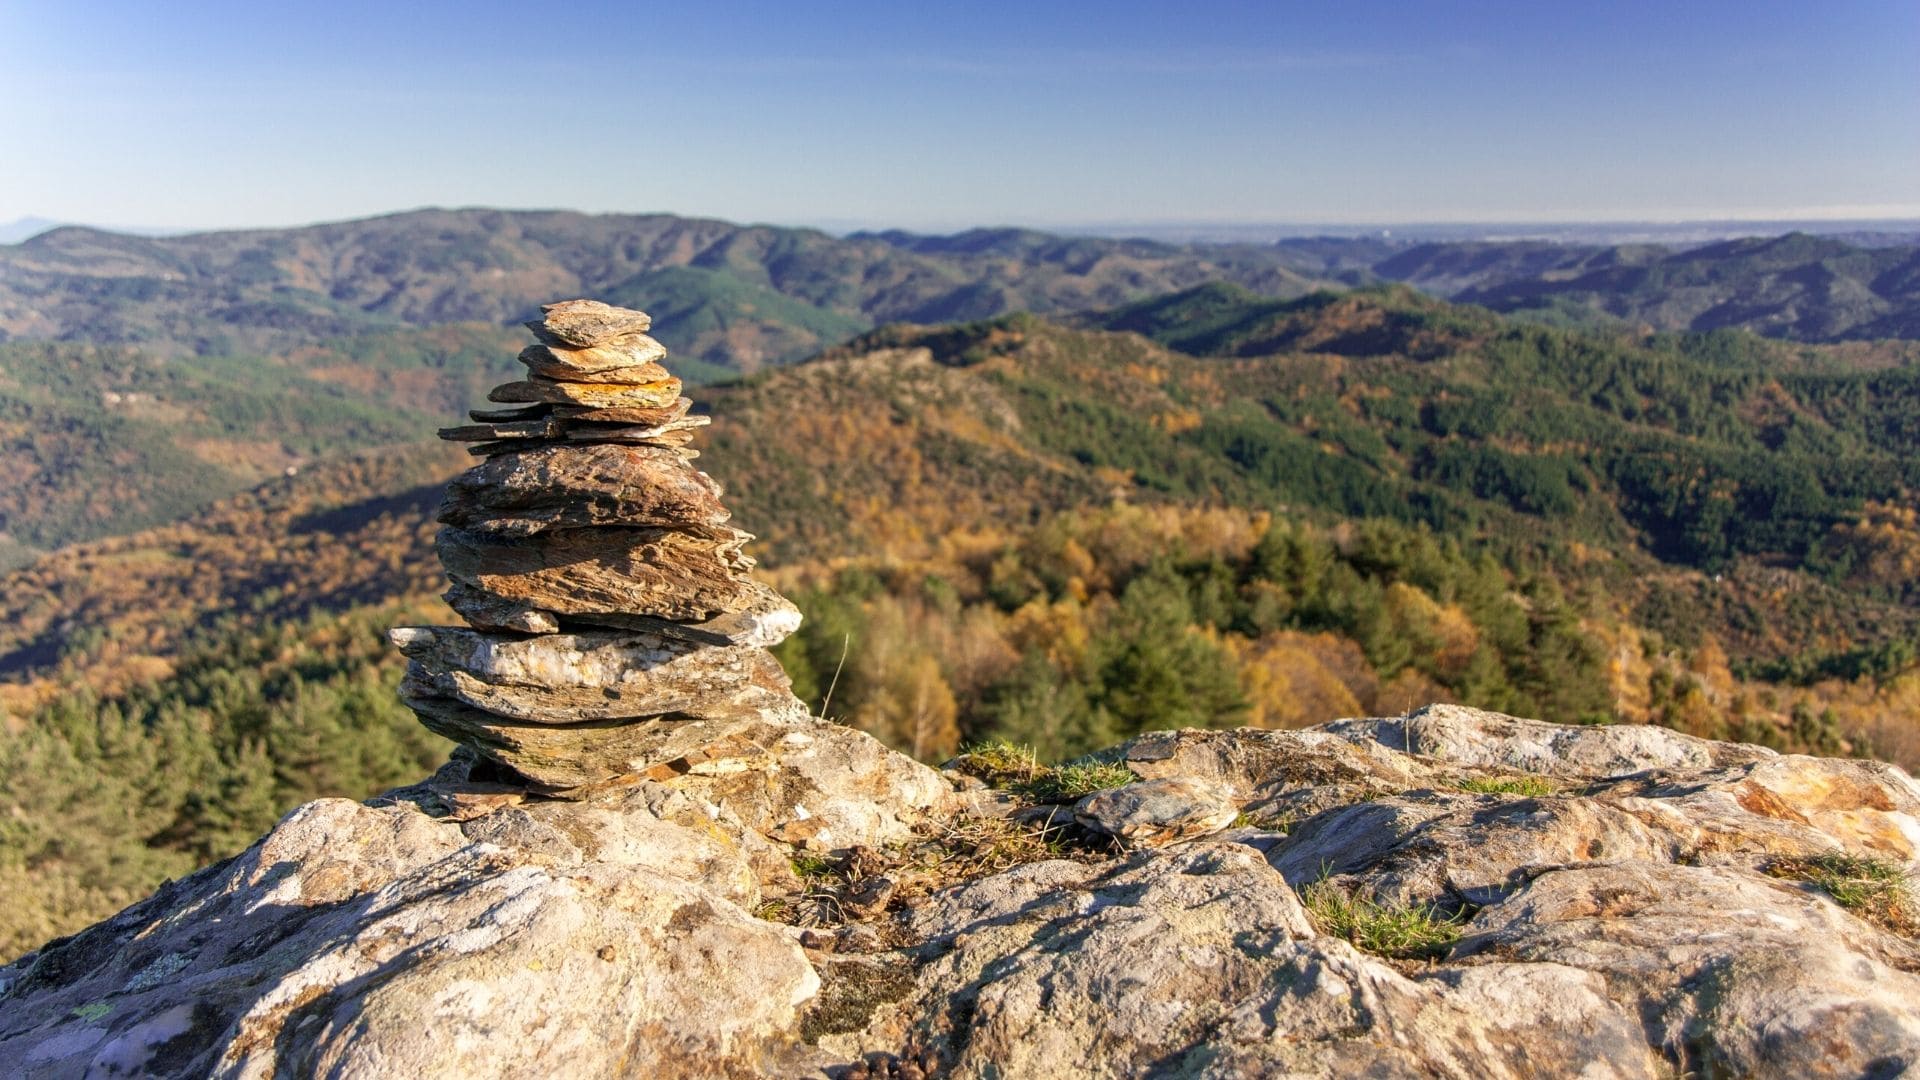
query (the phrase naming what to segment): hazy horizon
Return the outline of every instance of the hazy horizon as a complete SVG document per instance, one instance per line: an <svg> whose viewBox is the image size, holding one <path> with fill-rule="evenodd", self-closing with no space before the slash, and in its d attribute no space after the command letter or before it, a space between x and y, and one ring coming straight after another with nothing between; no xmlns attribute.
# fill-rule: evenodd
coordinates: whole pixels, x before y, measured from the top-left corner
<svg viewBox="0 0 1920 1080"><path fill-rule="evenodd" d="M1180 220L1061 223L1030 221L997 221L937 224L917 229L890 223L835 220L787 221L725 220L734 225L813 229L839 236L866 233L902 232L938 236L977 230L1026 229L1063 235L1210 242L1256 242L1316 236L1494 240L1595 238L1612 240L1635 239L1664 242L1776 235L1794 230L1833 234L1885 232L1920 235L1920 217L1861 217L1642 219L1541 221L1301 221L1285 222ZM588 212L558 207L420 206L354 217L247 226L163 227L50 219L36 215L0 222L0 245L18 244L55 228L74 226L127 235L161 238L227 232L298 229L421 212L497 211L515 213L582 213L594 216L647 216L716 217L654 210Z"/></svg>

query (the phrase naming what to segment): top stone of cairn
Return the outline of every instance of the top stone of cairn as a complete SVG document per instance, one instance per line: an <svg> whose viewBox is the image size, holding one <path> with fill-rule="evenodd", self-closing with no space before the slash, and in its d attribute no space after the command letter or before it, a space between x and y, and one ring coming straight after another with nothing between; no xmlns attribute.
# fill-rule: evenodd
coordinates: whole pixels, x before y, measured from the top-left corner
<svg viewBox="0 0 1920 1080"><path fill-rule="evenodd" d="M647 313L611 306L600 301L578 299L542 305L543 319L525 324L543 343L565 347L585 348L622 343L651 329L651 318Z"/></svg>

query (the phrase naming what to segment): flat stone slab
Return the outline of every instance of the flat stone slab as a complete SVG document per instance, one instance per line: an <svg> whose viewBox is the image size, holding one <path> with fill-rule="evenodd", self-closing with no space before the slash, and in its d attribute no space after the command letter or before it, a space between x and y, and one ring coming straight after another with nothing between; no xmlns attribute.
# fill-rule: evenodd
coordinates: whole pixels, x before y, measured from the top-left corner
<svg viewBox="0 0 1920 1080"><path fill-rule="evenodd" d="M698 768L741 771L771 755L735 733L806 720L806 707L788 692L755 687L707 716L593 721L564 725L546 724L500 716L438 693L436 688L410 676L401 683L401 698L429 729L510 768L546 794L567 794L625 777L664 779Z"/></svg>
<svg viewBox="0 0 1920 1080"><path fill-rule="evenodd" d="M622 613L596 613L569 616L566 621L657 633L693 642L718 645L743 645L770 647L784 640L801 626L802 615L798 608L775 590L757 581L749 580L739 599L737 608L700 622L677 622L650 616Z"/></svg>
<svg viewBox="0 0 1920 1080"><path fill-rule="evenodd" d="M525 324L542 342L580 348L599 346L637 337L652 327L651 317L644 312L616 307L594 300L577 299L542 305L543 318Z"/></svg>
<svg viewBox="0 0 1920 1080"><path fill-rule="evenodd" d="M495 456L450 481L439 515L440 522L480 533L503 536L527 536L553 528L610 525L721 525L729 519L719 485L669 448L607 444L572 446L542 446Z"/></svg>
<svg viewBox="0 0 1920 1080"><path fill-rule="evenodd" d="M681 396L668 406L655 408L629 407L600 408L569 404L560 404L536 407L550 407L554 415L571 420L626 424L653 427L663 425L687 416L692 404L690 399Z"/></svg>
<svg viewBox="0 0 1920 1080"><path fill-rule="evenodd" d="M606 613L643 614L676 621L701 622L738 609L751 598L746 575L753 562L740 551L752 535L723 525L668 529L615 527L559 530L508 540L454 527L442 528L436 540L437 551L451 581L465 588L447 598L457 611L474 602L477 594L557 615Z"/></svg>
<svg viewBox="0 0 1920 1080"><path fill-rule="evenodd" d="M672 405L681 393L682 381L671 377L654 382L637 384L567 382L537 377L528 380L501 384L489 391L488 400L499 403L538 403L570 404L594 407L627 407L660 408Z"/></svg>
<svg viewBox="0 0 1920 1080"><path fill-rule="evenodd" d="M544 343L529 346L518 355L518 359L536 373L557 379L596 382L646 382L665 377L667 370L658 363L667 356L667 349L653 338L635 334L617 344L579 348ZM659 373L649 377L642 377L649 371Z"/></svg>
<svg viewBox="0 0 1920 1080"><path fill-rule="evenodd" d="M522 637L487 633L464 627L396 627L388 636L413 662L407 677L416 685L500 716L540 724L561 725L601 720L669 716L693 717L734 711L736 699L753 687L782 692L791 685L776 661L762 649L748 646L712 646L647 633L594 631Z"/></svg>
<svg viewBox="0 0 1920 1080"><path fill-rule="evenodd" d="M1229 826L1239 813L1229 791L1221 785L1191 778L1169 778L1139 782L1086 796L1073 807L1074 818L1082 826L1134 846L1156 846L1217 832Z"/></svg>

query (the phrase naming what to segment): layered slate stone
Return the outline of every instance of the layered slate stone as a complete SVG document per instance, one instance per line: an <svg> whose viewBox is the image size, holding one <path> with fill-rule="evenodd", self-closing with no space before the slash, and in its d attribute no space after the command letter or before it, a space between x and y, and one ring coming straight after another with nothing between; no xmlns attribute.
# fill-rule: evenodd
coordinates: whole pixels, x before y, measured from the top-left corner
<svg viewBox="0 0 1920 1080"><path fill-rule="evenodd" d="M669 406L653 408L596 408L574 405L532 406L551 410L551 414L561 418L649 426L664 425L687 417L691 402L683 397Z"/></svg>
<svg viewBox="0 0 1920 1080"><path fill-rule="evenodd" d="M442 529L435 545L450 580L492 597L557 614L639 613L677 621L705 621L735 608L746 592L745 574L752 564L739 550L752 536L725 526L690 526L683 528L617 527L555 530L521 538L502 538L455 528Z"/></svg>
<svg viewBox="0 0 1920 1080"><path fill-rule="evenodd" d="M503 384L490 391L488 400L500 403L563 403L596 408L661 408L670 406L679 398L682 387L680 380L671 378L646 383L572 382L534 376L528 380Z"/></svg>
<svg viewBox="0 0 1920 1080"><path fill-rule="evenodd" d="M609 631L551 634L521 639L450 627L403 627L390 631L390 638L413 661L407 677L415 686L507 718L552 725L641 717L731 715L734 701L751 685L780 690L788 685L782 671L765 650L751 647L708 646L656 634Z"/></svg>
<svg viewBox="0 0 1920 1080"><path fill-rule="evenodd" d="M783 596L748 576L754 561L741 550L752 536L729 526L720 485L691 465L688 443L709 418L692 414L645 314L587 300L543 307L546 317L530 325L541 342L520 353L530 377L494 388L489 397L510 407L472 411L473 423L440 432L487 459L449 484L436 549L451 582L444 599L470 627L400 627L392 639L411 659L402 695L429 728L467 746L548 793L573 792L627 775L641 775L687 755L687 747L746 739L739 726L789 723L807 716L779 665L765 650L798 629L801 614Z"/></svg>
<svg viewBox="0 0 1920 1080"><path fill-rule="evenodd" d="M1129 846L1156 846L1217 832L1228 827L1240 812L1229 788L1195 778L1178 777L1144 781L1088 795L1079 801L1072 810L1075 820L1084 827L1111 837Z"/></svg>
<svg viewBox="0 0 1920 1080"><path fill-rule="evenodd" d="M639 445L603 444L583 446L544 446L498 455L451 481L439 515L440 522L475 532L498 536L528 536L548 529L606 525L723 525L731 515L721 503L721 486L670 449Z"/></svg>
<svg viewBox="0 0 1920 1080"><path fill-rule="evenodd" d="M651 317L643 312L614 307L598 301L580 299L542 305L543 318L526 324L543 343L580 348L630 341L644 334L652 325Z"/></svg>
<svg viewBox="0 0 1920 1080"><path fill-rule="evenodd" d="M711 759L726 762L723 768L743 769L757 757L772 765L771 755L751 738L767 729L805 722L808 712L784 684L778 687L757 685L728 702L715 701L712 715L696 718L673 716L640 720L604 720L562 726L511 719L437 694L410 679L402 681L401 696L428 729L508 767L544 794L566 796L585 793L594 787L622 777L661 779L692 771Z"/></svg>
<svg viewBox="0 0 1920 1080"><path fill-rule="evenodd" d="M605 382L636 383L659 381L668 377L667 369L657 362L666 356L666 348L652 338L643 337L631 345L578 348L540 344L527 347L517 357L535 374L559 380L588 379Z"/></svg>
<svg viewBox="0 0 1920 1080"><path fill-rule="evenodd" d="M560 620L555 614L496 597L458 581L453 581L443 596L447 604L472 626L485 630L533 634L558 633L561 628Z"/></svg>
<svg viewBox="0 0 1920 1080"><path fill-rule="evenodd" d="M778 592L756 581L749 581L736 600L736 607L705 620L695 622L670 620L644 614L607 612L568 616L565 621L654 632L706 644L772 647L799 629L803 617L798 609Z"/></svg>

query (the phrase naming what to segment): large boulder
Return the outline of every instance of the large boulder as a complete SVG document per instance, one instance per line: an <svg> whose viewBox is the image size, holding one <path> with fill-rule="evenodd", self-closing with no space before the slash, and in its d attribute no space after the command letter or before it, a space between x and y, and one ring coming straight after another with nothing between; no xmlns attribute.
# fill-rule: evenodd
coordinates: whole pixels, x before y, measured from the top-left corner
<svg viewBox="0 0 1920 1080"><path fill-rule="evenodd" d="M1700 739L1652 725L1562 725L1506 716L1460 705L1434 704L1399 717L1335 721L1326 730L1361 745L1378 745L1456 765L1504 767L1559 777L1586 779L1616 778L1659 769L1701 770L1731 764L1745 764L1774 756L1774 752L1762 747Z"/></svg>

